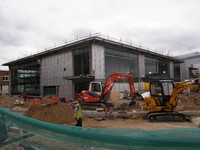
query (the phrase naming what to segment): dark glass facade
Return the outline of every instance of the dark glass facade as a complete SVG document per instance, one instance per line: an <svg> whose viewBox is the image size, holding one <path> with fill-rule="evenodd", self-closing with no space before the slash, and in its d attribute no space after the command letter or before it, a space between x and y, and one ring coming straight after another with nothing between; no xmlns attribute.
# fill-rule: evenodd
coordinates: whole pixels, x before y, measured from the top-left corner
<svg viewBox="0 0 200 150"><path fill-rule="evenodd" d="M169 70L170 66L170 62L165 61L153 58L147 57L145 57L145 74L146 76L151 75L164 75L170 77L170 68Z"/></svg>
<svg viewBox="0 0 200 150"><path fill-rule="evenodd" d="M89 57L90 59L89 47L82 47L84 48L77 49L73 51L73 56L74 76L77 76L90 74L89 63L90 65L90 61ZM89 85L89 81L81 82L82 83L75 83L75 93L79 93L84 90L88 89Z"/></svg>
<svg viewBox="0 0 200 150"><path fill-rule="evenodd" d="M74 76L85 75L90 73L89 68L89 47L85 47L83 48L77 49L73 51L74 71Z"/></svg>
<svg viewBox="0 0 200 150"><path fill-rule="evenodd" d="M180 82L181 81L180 78L180 64L174 64L174 81L176 82Z"/></svg>
<svg viewBox="0 0 200 150"><path fill-rule="evenodd" d="M11 94L14 95L19 95L26 94L34 96L39 96L40 94L40 66L38 62L36 61L34 62L28 63L25 65L20 65L11 69L12 78L11 79Z"/></svg>
<svg viewBox="0 0 200 150"><path fill-rule="evenodd" d="M137 81L138 81L138 73L139 75L138 66L139 66L138 61L138 56L134 54L129 53L116 50L115 49L105 48L105 72L106 78L110 75L115 72L130 72L130 70L133 74L134 80Z"/></svg>

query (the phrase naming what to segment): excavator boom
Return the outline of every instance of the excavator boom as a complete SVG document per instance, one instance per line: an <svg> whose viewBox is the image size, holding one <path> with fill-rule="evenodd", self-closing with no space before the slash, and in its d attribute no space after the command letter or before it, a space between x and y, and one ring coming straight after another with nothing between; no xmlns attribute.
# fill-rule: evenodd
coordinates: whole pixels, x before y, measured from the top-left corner
<svg viewBox="0 0 200 150"><path fill-rule="evenodd" d="M126 79L128 80L130 89L130 95L133 100L135 96L135 91L133 77L131 71L130 73L122 72L117 72L108 77L108 79L107 79L105 87L102 94L104 95L105 99L108 99L110 96L110 94L112 90L114 83L119 80Z"/></svg>
<svg viewBox="0 0 200 150"><path fill-rule="evenodd" d="M176 108L177 104L177 97L179 94L180 93L185 90L190 89L200 89L199 79L194 79L189 81L178 83L177 84L174 89L171 96L168 107L170 108L168 109L172 111Z"/></svg>

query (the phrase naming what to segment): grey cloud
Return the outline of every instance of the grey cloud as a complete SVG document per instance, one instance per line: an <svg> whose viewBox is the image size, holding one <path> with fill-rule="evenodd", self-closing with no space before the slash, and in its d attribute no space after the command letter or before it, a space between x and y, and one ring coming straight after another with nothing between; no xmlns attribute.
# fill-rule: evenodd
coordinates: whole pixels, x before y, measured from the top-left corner
<svg viewBox="0 0 200 150"><path fill-rule="evenodd" d="M70 34L73 35L80 37L82 37L90 34L90 32L93 32L89 29L85 28L77 28L73 30L72 31Z"/></svg>
<svg viewBox="0 0 200 150"><path fill-rule="evenodd" d="M1 23L0 30L0 45L4 45L21 46L25 42L26 38L26 34L27 34L35 29L35 27L34 23L31 23L28 17L21 15L17 15L17 13L13 12L13 14L10 13L10 11L6 11L4 7L3 9L1 5L0 8L0 19Z"/></svg>
<svg viewBox="0 0 200 150"><path fill-rule="evenodd" d="M48 34L47 39L49 39L51 41L56 41L60 42L58 41L62 42L60 41L66 42L72 40L74 40L78 38L83 38L81 37L87 36L91 33L93 33L90 29L84 28L78 27L80 28L75 28L69 32L65 32L67 33L65 34L64 35L65 31L61 34L57 34L53 33Z"/></svg>
<svg viewBox="0 0 200 150"><path fill-rule="evenodd" d="M140 44L145 47L147 47L150 49L162 52L163 51L169 50L173 52L178 52L182 53L190 51L199 50L200 50L200 42L199 44L200 38L200 32L197 30L178 28L153 28L139 27L135 27L135 28L123 31L120 31L120 34L125 37L129 37L129 40L130 38L134 44L135 41L135 44L140 45Z"/></svg>
<svg viewBox="0 0 200 150"><path fill-rule="evenodd" d="M200 38L200 34L193 30L189 29L172 28L170 29L164 29L156 30L156 32L149 32L148 37L147 39L154 45L155 45L159 46L161 42L165 47L162 48L168 49L180 51L184 52L185 51L191 51L200 48L200 42L199 44Z"/></svg>

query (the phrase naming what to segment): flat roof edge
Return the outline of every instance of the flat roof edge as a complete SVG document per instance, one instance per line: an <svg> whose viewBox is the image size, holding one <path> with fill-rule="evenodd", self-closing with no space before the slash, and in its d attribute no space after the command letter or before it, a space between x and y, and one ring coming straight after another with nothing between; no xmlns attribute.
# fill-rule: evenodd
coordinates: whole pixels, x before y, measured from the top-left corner
<svg viewBox="0 0 200 150"><path fill-rule="evenodd" d="M12 61L2 64L2 66L8 66L15 63L24 61L33 58L38 59L43 56L51 53L54 52L61 50L63 48L73 46L77 44L79 44L90 41L94 40L101 41L107 43L113 44L124 47L131 49L133 49L139 52L139 53L143 53L150 54L150 55L164 58L181 63L185 62L184 61L171 56L168 56L154 52L138 46L138 47L134 45L130 45L124 42L115 41L108 38L108 39L101 37L95 34L95 35L87 37L84 37L79 40L75 40L71 42L67 43L64 44L53 48L49 48L48 50L45 50L39 53L38 53L25 57Z"/></svg>

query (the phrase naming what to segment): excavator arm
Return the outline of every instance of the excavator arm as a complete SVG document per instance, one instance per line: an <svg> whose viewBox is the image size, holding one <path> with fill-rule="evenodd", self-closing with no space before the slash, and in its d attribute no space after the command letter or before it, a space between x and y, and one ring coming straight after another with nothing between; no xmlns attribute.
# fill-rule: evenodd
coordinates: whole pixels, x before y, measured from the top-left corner
<svg viewBox="0 0 200 150"><path fill-rule="evenodd" d="M132 101L135 97L135 93L133 77L131 71L130 73L122 72L116 72L109 76L105 84L102 89L102 83L100 82L91 82L89 88L89 90L85 90L81 92L81 98L83 101L82 105L89 106L93 107L93 106L97 107L101 107L106 108L103 106L104 104L108 107L112 106L106 101L109 100L110 96L113 86L116 81L124 79L128 80L130 89L130 96L132 97Z"/></svg>
<svg viewBox="0 0 200 150"><path fill-rule="evenodd" d="M167 105L169 110L172 111L176 108L177 104L177 98L178 94L187 89L200 89L200 87L199 78L198 78L196 79L195 79L183 82L177 83L173 91L168 105Z"/></svg>
<svg viewBox="0 0 200 150"><path fill-rule="evenodd" d="M108 77L107 81L106 82L105 87L102 94L103 94L103 95L105 99L109 99L111 91L112 91L113 86L116 81L123 79L127 79L129 83L130 91L130 95L132 98L133 100L135 96L135 91L133 77L131 71L130 73L122 72L117 72Z"/></svg>

